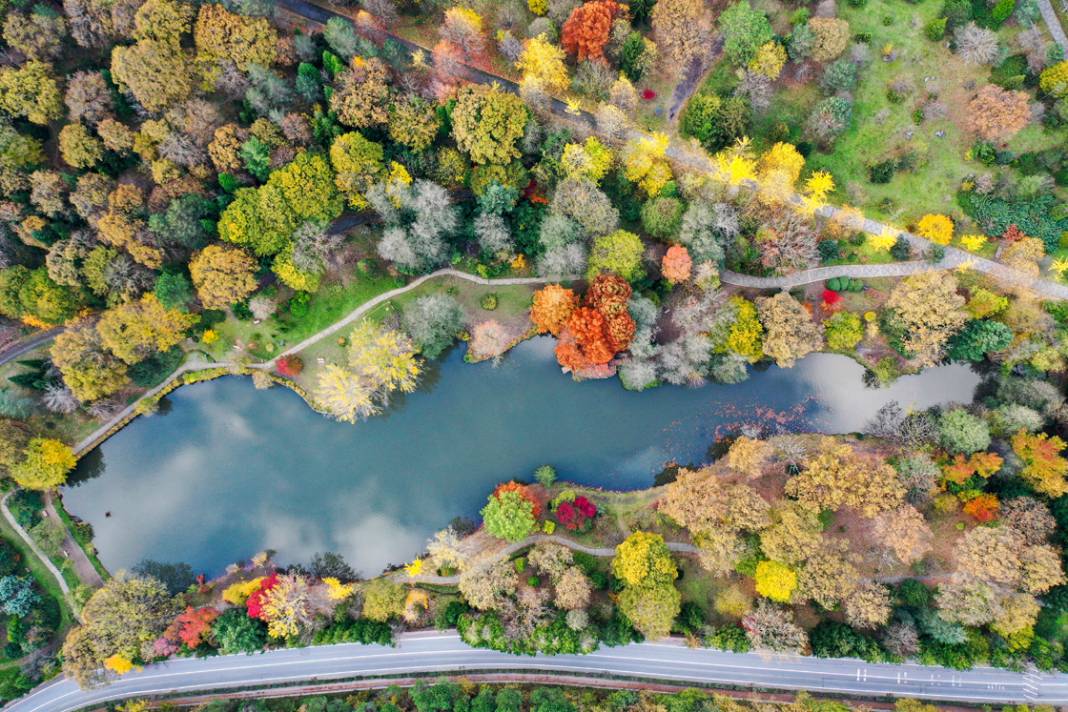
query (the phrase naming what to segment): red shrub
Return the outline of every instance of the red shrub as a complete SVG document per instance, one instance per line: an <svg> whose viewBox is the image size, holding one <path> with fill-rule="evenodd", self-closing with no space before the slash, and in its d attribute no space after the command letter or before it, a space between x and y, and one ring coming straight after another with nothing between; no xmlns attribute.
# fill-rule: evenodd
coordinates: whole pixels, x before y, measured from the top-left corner
<svg viewBox="0 0 1068 712"><path fill-rule="evenodd" d="M825 305L834 305L841 301L842 297L838 292L828 289L824 289L822 293L822 300Z"/></svg>
<svg viewBox="0 0 1068 712"><path fill-rule="evenodd" d="M584 496L579 496L573 501L563 501L558 504L555 512L557 521L567 529L572 531L586 528L597 513L597 507Z"/></svg>
<svg viewBox="0 0 1068 712"><path fill-rule="evenodd" d="M644 100L651 101L657 97L657 93L652 89L647 88L642 91L641 95Z"/></svg>
<svg viewBox="0 0 1068 712"><path fill-rule="evenodd" d="M302 372L304 365L302 359L298 356L292 355L290 356L284 356L279 358L276 363L276 369L279 374L288 377L294 377L298 375Z"/></svg>
<svg viewBox="0 0 1068 712"><path fill-rule="evenodd" d="M265 577L258 589L250 594L246 602L247 611L250 618L262 618L262 607L264 594L278 584L278 577L277 573L273 573L269 576Z"/></svg>

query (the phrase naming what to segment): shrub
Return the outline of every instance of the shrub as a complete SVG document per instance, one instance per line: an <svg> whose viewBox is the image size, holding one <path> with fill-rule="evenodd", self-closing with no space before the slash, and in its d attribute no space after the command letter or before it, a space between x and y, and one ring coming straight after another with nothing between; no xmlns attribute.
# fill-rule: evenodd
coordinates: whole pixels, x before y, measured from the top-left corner
<svg viewBox="0 0 1068 712"><path fill-rule="evenodd" d="M944 17L940 17L932 20L927 23L924 28L925 35L930 41L939 42L944 38L947 27L948 18Z"/></svg>
<svg viewBox="0 0 1068 712"><path fill-rule="evenodd" d="M828 347L834 350L843 351L852 351L863 337L864 329L860 318L856 313L842 311L835 314L825 323L825 333Z"/></svg>

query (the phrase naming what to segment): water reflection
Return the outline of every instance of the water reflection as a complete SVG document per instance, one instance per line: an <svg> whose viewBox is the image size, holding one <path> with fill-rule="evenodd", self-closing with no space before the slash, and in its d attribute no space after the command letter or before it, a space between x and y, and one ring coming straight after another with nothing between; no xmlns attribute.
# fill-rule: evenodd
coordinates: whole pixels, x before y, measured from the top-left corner
<svg viewBox="0 0 1068 712"><path fill-rule="evenodd" d="M519 346L499 364L466 365L458 348L433 372L432 385L395 402L388 416L352 426L327 420L309 410L295 394L281 388L257 392L247 379L229 378L184 388L171 395L171 412L137 420L84 460L65 496L70 511L93 523L102 560L113 571L146 558L187 562L211 574L266 547L277 550L282 561L306 561L315 551L336 550L367 575L388 564L403 561L422 548L426 536L458 514L475 514L491 486L513 477L527 477L540 464L553 463L565 478L612 488L646 487L667 461L702 462L715 435L752 423L769 430L817 428L831 432L854 431L891 398L914 407L971 399L978 377L965 367L942 367L873 391L862 386L862 367L842 356L813 355L788 371L772 367L737 386L667 387L640 394L625 392L615 380L574 384L555 367L552 339L536 339Z"/></svg>

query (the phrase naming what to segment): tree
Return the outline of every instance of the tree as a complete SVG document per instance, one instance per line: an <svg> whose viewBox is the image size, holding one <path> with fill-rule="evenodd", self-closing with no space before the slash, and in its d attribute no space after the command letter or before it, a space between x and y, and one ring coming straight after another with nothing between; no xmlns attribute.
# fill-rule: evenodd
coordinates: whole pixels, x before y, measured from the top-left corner
<svg viewBox="0 0 1068 712"><path fill-rule="evenodd" d="M553 583L555 594L555 605L564 610L574 610L585 609L589 604L592 591L592 584L580 567L570 566L563 571L560 576L554 579Z"/></svg>
<svg viewBox="0 0 1068 712"><path fill-rule="evenodd" d="M619 215L610 198L590 180L583 178L566 178L557 185L552 201L552 212L550 216L565 216L581 227L587 233L596 237L605 235L613 231L618 225ZM547 219L542 224L541 239L544 246L547 241L548 234L557 226L555 221ZM570 239L557 239L561 242L569 242Z"/></svg>
<svg viewBox="0 0 1068 712"><path fill-rule="evenodd" d="M327 364L320 373L314 395L316 403L325 409L329 415L345 422L354 423L358 420L372 415L378 412L378 407L374 404L371 391L359 374L333 364Z"/></svg>
<svg viewBox="0 0 1068 712"><path fill-rule="evenodd" d="M902 564L909 566L919 561L931 550L933 535L922 514L914 506L906 505L895 510L883 512L874 519L872 532L878 542L891 550Z"/></svg>
<svg viewBox="0 0 1068 712"><path fill-rule="evenodd" d="M178 607L162 583L154 579L119 575L109 579L89 598L82 610L81 624L68 635L63 645L64 671L85 686L97 677L105 659L113 655L122 655L131 660L140 657L142 645L155 640L178 613Z"/></svg>
<svg viewBox="0 0 1068 712"><path fill-rule="evenodd" d="M966 63L974 65L991 65L996 62L1000 54L1000 48L997 35L993 30L983 27L979 27L974 21L955 29L954 36L957 53Z"/></svg>
<svg viewBox="0 0 1068 712"><path fill-rule="evenodd" d="M604 61L603 49L609 40L613 19L624 9L613 0L593 0L574 9L562 28L561 43L566 51L577 56L579 61L590 60Z"/></svg>
<svg viewBox="0 0 1068 712"><path fill-rule="evenodd" d="M550 284L534 293L530 313L531 319L539 333L548 333L558 337L571 315L578 306L578 298L574 291L557 284Z"/></svg>
<svg viewBox="0 0 1068 712"><path fill-rule="evenodd" d="M1051 436L1045 433L1030 434L1022 430L1011 438L1012 450L1022 461L1024 466L1019 475L1039 492L1053 498L1068 494L1068 482L1065 477L1068 473L1068 460L1061 455L1068 445L1057 435Z"/></svg>
<svg viewBox="0 0 1068 712"><path fill-rule="evenodd" d="M490 87L484 85L468 86L460 89L452 115L452 132L459 148L469 155L472 161L478 164L506 164L521 156L517 144L523 134L528 118L528 110L520 98L503 90L496 84Z"/></svg>
<svg viewBox="0 0 1068 712"><path fill-rule="evenodd" d="M744 483L728 484L709 467L696 470L681 469L674 482L667 486L664 499L659 502L658 510L694 533L705 533L720 529L757 531L766 527L772 522L769 515L770 506L754 489Z"/></svg>
<svg viewBox="0 0 1068 712"><path fill-rule="evenodd" d="M671 585L678 576L678 569L661 535L637 530L616 547L616 553L612 563L613 573L629 587L649 588L666 585Z"/></svg>
<svg viewBox="0 0 1068 712"><path fill-rule="evenodd" d="M391 619L400 617L404 612L407 593L403 586L384 577L379 577L368 583L364 590L364 599L362 611L362 616L373 621L385 622Z"/></svg>
<svg viewBox="0 0 1068 712"><path fill-rule="evenodd" d="M851 352L864 336L864 328L859 315L851 312L842 311L834 314L825 322L825 333L828 347L833 350Z"/></svg>
<svg viewBox="0 0 1068 712"><path fill-rule="evenodd" d="M806 134L826 148L832 146L835 140L849 127L852 117L852 100L842 96L833 96L822 100L816 104L806 122L805 128Z"/></svg>
<svg viewBox="0 0 1068 712"><path fill-rule="evenodd" d="M781 292L770 298L757 298L757 310L765 331L763 342L763 353L774 358L778 366L786 368L793 366L797 359L821 348L823 344L822 331L819 324L815 323L805 308L786 292Z"/></svg>
<svg viewBox="0 0 1068 712"><path fill-rule="evenodd" d="M568 72L564 63L565 55L563 50L550 42L543 34L524 41L522 54L515 65L523 75L523 84L531 84L549 91L565 91L569 85Z"/></svg>
<svg viewBox="0 0 1068 712"><path fill-rule="evenodd" d="M950 623L957 623L969 626L981 626L993 620L999 609L996 591L988 583L965 576L956 575L950 580L939 585L936 597L939 617Z"/></svg>
<svg viewBox="0 0 1068 712"><path fill-rule="evenodd" d="M96 325L103 345L128 364L134 364L158 352L165 351L181 342L189 328L198 321L198 316L176 309L166 309L153 292L143 295L138 302L129 302L105 311Z"/></svg>
<svg viewBox="0 0 1068 712"><path fill-rule="evenodd" d="M747 66L748 72L774 80L778 78L787 60L787 53L785 48L776 41L769 40L759 47Z"/></svg>
<svg viewBox="0 0 1068 712"><path fill-rule="evenodd" d="M62 116L62 99L58 84L52 73L50 65L37 61L30 60L18 68L5 68L0 71L0 108L12 115L24 117L33 123L44 125Z"/></svg>
<svg viewBox="0 0 1068 712"><path fill-rule="evenodd" d="M22 459L10 468L11 477L23 488L36 490L47 490L56 488L65 483L68 473L75 468L77 460L70 446L56 439L36 437L31 439L28 443Z"/></svg>
<svg viewBox="0 0 1068 712"><path fill-rule="evenodd" d="M94 126L110 115L112 108L112 101L108 86L101 72L97 71L80 71L68 76L64 99L71 120L75 122L83 120Z"/></svg>
<svg viewBox="0 0 1068 712"><path fill-rule="evenodd" d="M653 38L667 61L681 72L691 61L707 48L711 33L708 13L702 0L659 0L652 9L650 16Z"/></svg>
<svg viewBox="0 0 1068 712"><path fill-rule="evenodd" d="M685 247L678 245L671 245L662 259L661 270L664 278L673 283L685 282L691 276L692 262L689 253Z"/></svg>
<svg viewBox="0 0 1068 712"><path fill-rule="evenodd" d="M613 233L595 238L589 259L586 278L591 279L602 273L615 274L631 282L637 281L645 274L641 263L644 252L644 246L640 238L633 233L623 230L617 230Z"/></svg>
<svg viewBox="0 0 1068 712"><path fill-rule="evenodd" d="M680 225L685 206L678 198L664 196L649 199L642 207L641 213L642 225L646 232L651 236L665 241L676 233Z"/></svg>
<svg viewBox="0 0 1068 712"><path fill-rule="evenodd" d="M847 621L852 627L865 629L880 627L889 620L893 608L889 589L881 584L869 582L862 584L845 599L845 609Z"/></svg>
<svg viewBox="0 0 1068 712"><path fill-rule="evenodd" d="M750 643L754 649L799 654L805 651L808 646L808 639L805 631L794 622L792 613L787 609L761 600L756 608L742 619L741 624L747 635Z"/></svg>
<svg viewBox="0 0 1068 712"><path fill-rule="evenodd" d="M311 624L314 614L311 598L311 590L307 577L299 574L286 574L278 577L277 584L268 589L263 597L260 618L267 623L268 635L273 638L295 638Z"/></svg>
<svg viewBox="0 0 1068 712"><path fill-rule="evenodd" d="M465 59L469 60L482 54L485 48L485 38L483 32L483 21L481 16L470 8L458 6L446 10L443 23L439 29L442 39L458 48Z"/></svg>
<svg viewBox="0 0 1068 712"><path fill-rule="evenodd" d="M671 583L648 586L628 586L619 595L618 604L621 612L642 635L651 640L665 637L670 633L673 623L681 608L681 594Z"/></svg>
<svg viewBox="0 0 1068 712"><path fill-rule="evenodd" d="M128 90L145 109L154 112L164 110L185 100L191 95L194 87L193 74L190 59L177 42L167 42L148 39L142 39L130 46L114 46L111 53L111 71L113 79L120 88Z"/></svg>
<svg viewBox="0 0 1068 712"><path fill-rule="evenodd" d="M905 491L895 470L879 457L856 452L850 445L836 442L832 439L823 439L820 448L820 453L807 464L800 474L786 484L785 491L787 495L795 497L803 504L816 510L829 509L836 511L843 506L856 510L864 516L871 518L883 511L893 509L903 501Z"/></svg>
<svg viewBox="0 0 1068 712"><path fill-rule="evenodd" d="M775 561L762 561L756 566L755 579L755 587L758 594L765 597L778 602L788 602L797 586L797 573L786 565Z"/></svg>
<svg viewBox="0 0 1068 712"><path fill-rule="evenodd" d="M218 244L212 244L202 250L193 257L189 264L190 274L200 300L205 308L213 309L226 307L241 300L255 290L257 284L254 275L256 264L252 257L242 249Z"/></svg>
<svg viewBox="0 0 1068 712"><path fill-rule="evenodd" d="M1068 60L1063 60L1048 67L1041 72L1039 84L1041 90L1051 97L1060 98L1068 94Z"/></svg>
<svg viewBox="0 0 1068 712"><path fill-rule="evenodd" d="M228 608L212 622L212 636L218 645L219 653L225 655L240 653L254 653L263 649L267 641L266 628L260 620L248 616L242 608Z"/></svg>
<svg viewBox="0 0 1068 712"><path fill-rule="evenodd" d="M388 81L388 68L382 61L376 58L366 60L359 56L353 56L349 67L335 78L335 90L330 99L330 107L337 115L341 123L360 129L369 128L386 124L389 118L389 107L392 96Z"/></svg>
<svg viewBox="0 0 1068 712"><path fill-rule="evenodd" d="M500 607L503 600L515 593L518 586L518 578L513 564L506 560L501 560L491 565L466 571L460 576L459 589L465 600L473 607L479 610L487 610Z"/></svg>
<svg viewBox="0 0 1068 712"><path fill-rule="evenodd" d="M951 359L960 361L981 362L988 354L1004 350L1011 344L1013 337L1012 329L999 321L974 319L968 321L961 330L952 336L947 343L947 354Z"/></svg>
<svg viewBox="0 0 1068 712"><path fill-rule="evenodd" d="M924 366L934 365L941 357L945 343L968 319L967 313L963 308L965 300L957 292L956 279L943 273L932 271L906 277L894 287L886 303L887 307L894 310L894 317L899 320L904 332L903 346L918 364Z"/></svg>
<svg viewBox="0 0 1068 712"><path fill-rule="evenodd" d="M952 239L954 228L952 220L944 215L938 214L925 214L918 222L916 226L917 232L920 236L940 245L948 245Z"/></svg>
<svg viewBox="0 0 1068 712"><path fill-rule="evenodd" d="M835 59L842 54L848 45L851 37L849 23L843 19L830 17L814 17L806 24L813 35L813 42L810 57L817 62L828 62Z"/></svg>
<svg viewBox="0 0 1068 712"><path fill-rule="evenodd" d="M454 342L463 325L464 316L462 308L455 298L444 294L422 296L409 308L405 310L403 318L405 329L415 342L423 356L429 359L436 358Z"/></svg>
<svg viewBox="0 0 1068 712"><path fill-rule="evenodd" d="M756 57L760 48L774 39L774 33L770 23L765 14L753 8L747 0L742 0L729 6L717 19L724 41L724 51L727 59L737 66L745 66L751 63Z"/></svg>
<svg viewBox="0 0 1068 712"><path fill-rule="evenodd" d="M432 145L441 126L441 122L433 105L420 97L413 95L406 95L390 106L389 133L391 140L404 145L417 152L424 151Z"/></svg>
<svg viewBox="0 0 1068 712"><path fill-rule="evenodd" d="M982 138L991 141L1006 141L1028 125L1031 115L1027 93L1019 91L1010 91L993 84L987 84L980 89L968 105L968 127Z"/></svg>
<svg viewBox="0 0 1068 712"><path fill-rule="evenodd" d="M348 364L351 369L363 382L366 388L383 404L388 404L389 394L396 390L406 393L414 391L421 370L417 359L415 346L409 338L400 331L383 327L369 320L363 320L350 333L348 349Z"/></svg>
<svg viewBox="0 0 1068 712"><path fill-rule="evenodd" d="M856 568L843 554L841 550L828 542L815 548L804 564L798 575L798 597L812 600L824 608L833 609L849 598L857 588L860 576Z"/></svg>
<svg viewBox="0 0 1068 712"><path fill-rule="evenodd" d="M989 427L984 420L971 414L963 408L955 408L942 414L939 420L939 430L942 445L951 453L971 454L986 449L990 443Z"/></svg>
<svg viewBox="0 0 1068 712"><path fill-rule="evenodd" d="M481 512L486 530L493 536L513 542L525 539L536 527L535 503L518 491L510 490L491 495Z"/></svg>
<svg viewBox="0 0 1068 712"><path fill-rule="evenodd" d="M76 168L90 168L102 159L104 151L104 147L101 141L94 136L80 123L72 123L64 126L59 133L59 143L60 151L64 161L69 165Z"/></svg>
<svg viewBox="0 0 1068 712"><path fill-rule="evenodd" d="M278 41L278 36L269 19L261 17L251 17L230 12L221 4L207 4L200 7L197 17L193 35L198 61L213 64L229 61L242 71L247 71L251 65L269 66L275 61Z"/></svg>
<svg viewBox="0 0 1068 712"><path fill-rule="evenodd" d="M41 601L40 597L34 589L32 578L8 575L0 578L0 608L5 614L19 618L29 615Z"/></svg>
<svg viewBox="0 0 1068 712"><path fill-rule="evenodd" d="M81 402L89 402L115 393L128 383L127 366L104 348L98 331L87 322L68 328L57 336L50 351L51 359L62 375L64 382Z"/></svg>
<svg viewBox="0 0 1068 712"><path fill-rule="evenodd" d="M357 209L365 209L368 205L364 195L370 187L383 177L385 170L383 159L384 154L382 144L367 140L360 132L349 132L335 139L330 148L330 160L336 174L335 181L338 189L348 197L350 205Z"/></svg>

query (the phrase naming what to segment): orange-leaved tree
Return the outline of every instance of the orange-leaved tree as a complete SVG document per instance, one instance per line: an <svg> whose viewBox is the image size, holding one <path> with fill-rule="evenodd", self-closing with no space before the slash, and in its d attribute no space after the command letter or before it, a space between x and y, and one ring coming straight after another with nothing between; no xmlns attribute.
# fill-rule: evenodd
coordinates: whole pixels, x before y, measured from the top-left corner
<svg viewBox="0 0 1068 712"><path fill-rule="evenodd" d="M589 60L604 61L603 50L610 37L613 20L622 11L622 6L612 0L593 0L575 8L562 26L561 43L567 52L577 55L578 61Z"/></svg>
<svg viewBox="0 0 1068 712"><path fill-rule="evenodd" d="M534 293L530 314L533 322L539 333L549 333L555 336L559 336L572 312L578 307L578 298L574 291L557 284L551 284Z"/></svg>

